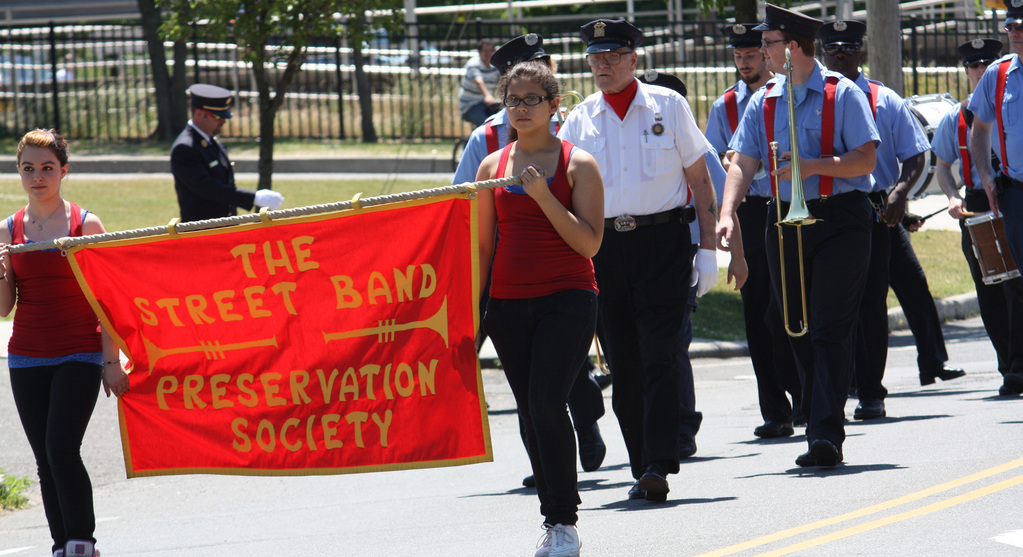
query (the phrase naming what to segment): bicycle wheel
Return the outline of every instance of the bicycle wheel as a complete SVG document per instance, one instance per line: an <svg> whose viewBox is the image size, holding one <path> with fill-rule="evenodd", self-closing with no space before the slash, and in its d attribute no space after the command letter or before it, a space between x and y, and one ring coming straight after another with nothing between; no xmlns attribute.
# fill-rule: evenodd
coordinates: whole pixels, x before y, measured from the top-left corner
<svg viewBox="0 0 1023 557"><path fill-rule="evenodd" d="M456 171L461 160L465 148L467 144L468 138L460 138L455 141L451 159L452 165L452 171Z"/></svg>

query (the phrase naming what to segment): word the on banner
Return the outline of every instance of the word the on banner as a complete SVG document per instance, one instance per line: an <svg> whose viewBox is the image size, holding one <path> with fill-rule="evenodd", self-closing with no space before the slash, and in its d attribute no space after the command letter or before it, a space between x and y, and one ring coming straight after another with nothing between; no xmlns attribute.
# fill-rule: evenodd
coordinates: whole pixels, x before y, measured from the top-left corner
<svg viewBox="0 0 1023 557"><path fill-rule="evenodd" d="M478 264L474 264L477 241L471 201L456 195L434 199L177 235L105 242L70 249L69 261L107 330L131 360L130 389L119 404L122 438L128 476L192 473L279 475L344 473L465 464L493 460L474 336Z"/></svg>

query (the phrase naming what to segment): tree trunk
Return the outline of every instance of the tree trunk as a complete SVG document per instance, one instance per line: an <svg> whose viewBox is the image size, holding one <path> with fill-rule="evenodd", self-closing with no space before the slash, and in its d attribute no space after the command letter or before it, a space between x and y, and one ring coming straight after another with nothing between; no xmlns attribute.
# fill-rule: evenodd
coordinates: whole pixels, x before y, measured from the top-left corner
<svg viewBox="0 0 1023 557"><path fill-rule="evenodd" d="M904 78L902 68L902 48L899 7L898 3L887 0L867 0L867 25L869 40L869 74L872 79L879 80L902 96L904 89Z"/></svg>
<svg viewBox="0 0 1023 557"><path fill-rule="evenodd" d="M172 124L172 114L176 105L172 102L171 79L167 67L167 60L162 41L158 31L162 21L160 9L155 5L155 0L137 0L141 15L143 35L147 43L155 92L158 121L156 128L151 137L162 140L172 140L175 136L175 129Z"/></svg>
<svg viewBox="0 0 1023 557"><path fill-rule="evenodd" d="M735 0L734 5L736 23L752 23L761 21L757 8L757 0Z"/></svg>
<svg viewBox="0 0 1023 557"><path fill-rule="evenodd" d="M372 94L367 75L364 68L364 57L360 46L356 46L353 42L353 59L357 93L359 98L360 114L361 112L362 139L364 143L376 143L378 139L373 122Z"/></svg>
<svg viewBox="0 0 1023 557"><path fill-rule="evenodd" d="M188 105L186 81L188 51L186 43L179 41L175 41L173 46L174 62L173 74L171 78L170 97L170 122L172 134L176 134L183 130L187 124L189 113Z"/></svg>

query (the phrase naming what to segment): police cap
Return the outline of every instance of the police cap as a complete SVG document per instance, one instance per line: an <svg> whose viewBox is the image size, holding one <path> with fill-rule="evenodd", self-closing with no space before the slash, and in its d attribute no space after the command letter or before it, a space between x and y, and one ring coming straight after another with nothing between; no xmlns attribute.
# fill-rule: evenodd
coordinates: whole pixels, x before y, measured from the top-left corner
<svg viewBox="0 0 1023 557"><path fill-rule="evenodd" d="M530 33L515 38L503 45L492 55L490 63L493 67L497 68L502 75L519 63L549 57L542 47L543 39L541 35L534 33Z"/></svg>
<svg viewBox="0 0 1023 557"><path fill-rule="evenodd" d="M1018 24L1023 23L1023 0L1004 0L1007 12L1007 17L1004 23L1005 27L1011 24Z"/></svg>
<svg viewBox="0 0 1023 557"><path fill-rule="evenodd" d="M759 24L753 23L737 23L725 28L729 43L728 48L749 48L754 47L758 48L761 46L762 32L754 29Z"/></svg>
<svg viewBox="0 0 1023 557"><path fill-rule="evenodd" d="M1000 58L1003 45L1001 41L993 39L982 39L978 38L973 40L962 43L957 49L964 65L982 61L993 61Z"/></svg>
<svg viewBox="0 0 1023 557"><path fill-rule="evenodd" d="M817 31L823 23L822 21L805 15L767 3L765 10L765 20L754 29L759 31L778 30L799 37L811 40L815 39Z"/></svg>
<svg viewBox="0 0 1023 557"><path fill-rule="evenodd" d="M625 20L598 19L582 26L580 30L582 39L587 43L586 53L591 54L611 51L626 47L634 49L643 44L643 32Z"/></svg>
<svg viewBox="0 0 1023 557"><path fill-rule="evenodd" d="M824 47L843 45L862 45L864 36L866 31L866 25L860 21L852 20L840 20L823 24L818 31L818 35Z"/></svg>
<svg viewBox="0 0 1023 557"><path fill-rule="evenodd" d="M208 111L223 118L232 118L231 106L233 106L234 98L230 91L222 87L206 84L197 84L192 85L188 90L191 100L191 105L193 109L199 109Z"/></svg>
<svg viewBox="0 0 1023 557"><path fill-rule="evenodd" d="M647 84L664 87L676 91L685 98L687 94L687 88L683 81L674 75L653 70L649 70L639 77L640 81Z"/></svg>

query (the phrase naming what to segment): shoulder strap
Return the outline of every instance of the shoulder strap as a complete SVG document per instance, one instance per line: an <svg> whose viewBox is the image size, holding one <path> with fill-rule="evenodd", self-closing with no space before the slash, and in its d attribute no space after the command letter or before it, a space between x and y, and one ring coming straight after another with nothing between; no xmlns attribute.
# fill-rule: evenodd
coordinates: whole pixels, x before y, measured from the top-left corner
<svg viewBox="0 0 1023 557"><path fill-rule="evenodd" d="M870 103L873 118L876 122L876 110L879 94L879 84L873 81L868 81L869 91L868 96L868 100Z"/></svg>
<svg viewBox="0 0 1023 557"><path fill-rule="evenodd" d="M501 178L505 177L505 171L508 161L510 155L510 151L515 142L511 142L506 146L502 149L499 161L499 165L497 169L494 178Z"/></svg>
<svg viewBox="0 0 1023 557"><path fill-rule="evenodd" d="M738 123L738 110L734 85L724 93L724 101L727 117L731 131L734 134L737 129Z"/></svg>
<svg viewBox="0 0 1023 557"><path fill-rule="evenodd" d="M491 120L486 122L484 130L488 155L489 154L499 150L499 139L497 131L493 126L493 121Z"/></svg>
<svg viewBox="0 0 1023 557"><path fill-rule="evenodd" d="M1007 72L1012 59L1011 58L1002 61L999 65L997 79L995 99L995 119L1000 131L999 135L1001 159L1003 168L1007 172L1006 144L1004 126L1002 118L1002 108L1004 92L1007 78Z"/></svg>
<svg viewBox="0 0 1023 557"><path fill-rule="evenodd" d="M777 97L768 96L775 83L771 82L766 85L764 110L765 126L766 135L769 149L770 149L770 144L774 142L774 125L775 121L774 114L777 101ZM774 163L774 157L769 157L770 165L770 170L772 174L771 181L772 196L778 197L777 181L773 174L777 168Z"/></svg>
<svg viewBox="0 0 1023 557"><path fill-rule="evenodd" d="M968 110L963 107L959 114L958 123L958 130L957 137L963 177L963 182L967 189L973 189L972 178L972 164L968 144L968 135L971 118L968 117Z"/></svg>
<svg viewBox="0 0 1023 557"><path fill-rule="evenodd" d="M11 241L12 244L21 244L25 243L24 230L24 220L27 206L18 210L15 214L8 218L8 222L12 240Z"/></svg>
<svg viewBox="0 0 1023 557"><path fill-rule="evenodd" d="M829 76L825 81L824 99L822 111L821 144L821 158L831 157L833 153L834 135L834 121L836 94L839 78L835 76ZM834 179L830 176L820 175L819 194L822 199L831 195Z"/></svg>

